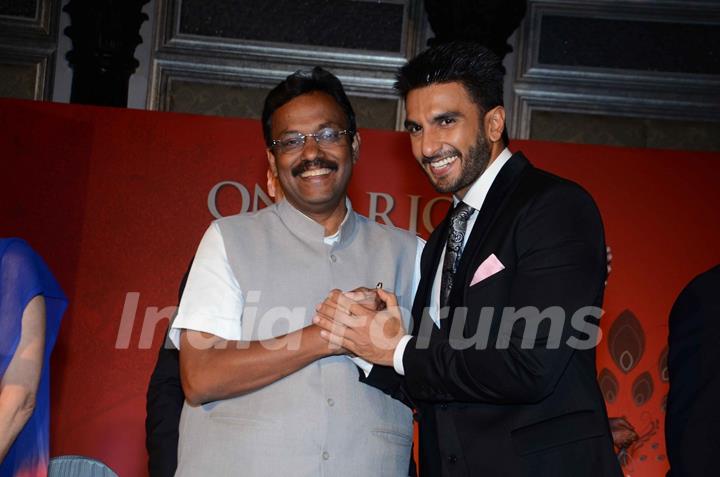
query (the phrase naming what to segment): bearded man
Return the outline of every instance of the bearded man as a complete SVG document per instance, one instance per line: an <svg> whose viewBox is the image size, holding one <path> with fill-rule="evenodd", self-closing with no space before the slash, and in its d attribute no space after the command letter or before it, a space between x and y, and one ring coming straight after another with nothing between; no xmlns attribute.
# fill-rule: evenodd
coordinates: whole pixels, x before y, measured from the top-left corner
<svg viewBox="0 0 720 477"><path fill-rule="evenodd" d="M378 292L388 308L380 313L353 302L354 295L335 291L321 306L314 322L325 329L322 337L376 364L364 381L414 406L420 435L420 471L422 476L590 477L621 476L614 454L605 406L596 380L595 347L606 274L606 252L601 217L590 195L577 184L533 167L521 152L509 152L503 104L503 68L498 58L485 47L466 43L451 43L426 50L401 69L396 86L406 103L406 126L415 157L438 192L453 193L455 205L441 225L434 230L422 254L421 277L413 308L414 326L404 331L394 294Z"/></svg>

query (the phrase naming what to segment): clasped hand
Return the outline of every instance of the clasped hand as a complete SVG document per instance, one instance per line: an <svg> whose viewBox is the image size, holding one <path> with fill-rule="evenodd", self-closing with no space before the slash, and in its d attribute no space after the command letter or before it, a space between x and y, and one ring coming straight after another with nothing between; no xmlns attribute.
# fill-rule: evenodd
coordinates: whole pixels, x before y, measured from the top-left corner
<svg viewBox="0 0 720 477"><path fill-rule="evenodd" d="M399 341L406 333L403 325L401 311L397 303L397 297L392 293L379 289L359 288L345 293L340 290L332 290L324 302L317 306L313 322L322 329L321 337L335 346L339 346L371 363L392 367L394 351Z"/></svg>

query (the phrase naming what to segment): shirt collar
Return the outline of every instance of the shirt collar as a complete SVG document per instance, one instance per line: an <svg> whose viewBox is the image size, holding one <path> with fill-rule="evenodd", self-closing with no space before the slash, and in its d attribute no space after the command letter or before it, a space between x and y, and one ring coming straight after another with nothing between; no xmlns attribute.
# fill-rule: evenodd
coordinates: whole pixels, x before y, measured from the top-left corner
<svg viewBox="0 0 720 477"><path fill-rule="evenodd" d="M352 228L347 226L348 221L351 215L352 209L350 200L346 196L345 202L347 211L345 216L338 229L334 234L324 237L324 242L328 245L333 245L341 241L343 233L347 236Z"/></svg>
<svg viewBox="0 0 720 477"><path fill-rule="evenodd" d="M480 210L489 191L495 179L502 168L513 155L508 148L504 148L498 156L486 169L472 185L462 200L464 202L472 207L476 210ZM455 206L461 200L454 196L453 203Z"/></svg>

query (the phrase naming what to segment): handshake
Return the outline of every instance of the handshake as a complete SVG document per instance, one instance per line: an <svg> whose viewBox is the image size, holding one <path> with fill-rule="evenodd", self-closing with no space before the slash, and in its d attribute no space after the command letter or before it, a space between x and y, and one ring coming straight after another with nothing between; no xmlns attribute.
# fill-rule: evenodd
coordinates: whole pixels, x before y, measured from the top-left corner
<svg viewBox="0 0 720 477"><path fill-rule="evenodd" d="M402 314L395 295L382 289L381 282L376 289L361 287L350 291L332 290L324 302L317 306L313 322L321 329L320 336L332 345L339 347L354 355L362 358L371 363L392 367L394 350L406 332L402 319Z"/></svg>

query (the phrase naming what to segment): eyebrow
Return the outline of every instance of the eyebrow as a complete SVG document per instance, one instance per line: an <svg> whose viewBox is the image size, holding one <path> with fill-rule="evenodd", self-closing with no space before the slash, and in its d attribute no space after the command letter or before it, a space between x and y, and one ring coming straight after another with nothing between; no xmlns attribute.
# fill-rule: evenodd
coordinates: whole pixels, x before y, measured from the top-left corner
<svg viewBox="0 0 720 477"><path fill-rule="evenodd" d="M447 112L440 113L433 117L431 121L434 124L440 123L442 120L452 119L465 116L463 114L457 111L449 111ZM404 124L405 129L412 127L419 127L418 123L414 121L405 119Z"/></svg>
<svg viewBox="0 0 720 477"><path fill-rule="evenodd" d="M450 111L442 113L441 113L433 117L432 120L433 123L438 123L444 120L457 118L458 117L463 117L462 113L455 111Z"/></svg>

